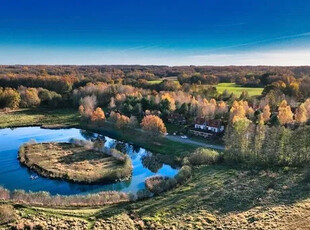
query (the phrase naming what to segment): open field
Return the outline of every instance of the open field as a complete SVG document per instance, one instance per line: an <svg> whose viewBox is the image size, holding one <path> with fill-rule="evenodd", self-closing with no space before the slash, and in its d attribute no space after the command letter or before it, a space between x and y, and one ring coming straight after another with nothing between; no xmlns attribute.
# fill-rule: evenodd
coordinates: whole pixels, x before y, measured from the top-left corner
<svg viewBox="0 0 310 230"><path fill-rule="evenodd" d="M125 203L106 206L96 209L62 209L40 208L29 206L16 206L19 223L40 223L44 225L45 221L69 226L80 223L80 229L194 229L294 229L308 229L310 214L310 184L304 170L291 169L265 170L252 170L236 168L225 166L202 166L195 168L191 179L182 186L153 198L129 204Z"/></svg>
<svg viewBox="0 0 310 230"><path fill-rule="evenodd" d="M262 94L263 88L257 87L245 87L236 85L236 83L220 83L216 85L210 85L217 88L218 93L222 93L226 90L230 93L234 93L235 95L240 96L243 91L247 91L248 92L250 96L257 96ZM158 84L162 82L162 80L155 80L151 81L148 81L148 83L152 85L154 84ZM176 81L178 80L173 80Z"/></svg>
<svg viewBox="0 0 310 230"><path fill-rule="evenodd" d="M14 127L23 126L28 126L43 125L48 126L52 125L54 127L58 125L61 126L76 126L80 123L80 118L77 110L71 109L59 109L55 110L39 109L34 110L28 109L21 109L19 110L5 113L0 111L0 128Z"/></svg>
<svg viewBox="0 0 310 230"><path fill-rule="evenodd" d="M219 84L214 86L217 88L218 93L223 93L226 89L229 93L233 93L238 96L244 91L246 91L248 92L250 96L257 96L262 94L263 88L247 87L245 87L239 86L234 83L219 83Z"/></svg>
<svg viewBox="0 0 310 230"><path fill-rule="evenodd" d="M161 80L151 80L147 82L152 85L161 83L163 81Z"/></svg>
<svg viewBox="0 0 310 230"><path fill-rule="evenodd" d="M75 145L68 143L43 143L41 144L25 144L20 148L19 155L20 162L45 177L63 179L70 181L81 183L98 183L115 181L128 178L131 176L132 168L131 159L127 156L125 156L124 162L98 151L89 150L84 147Z"/></svg>

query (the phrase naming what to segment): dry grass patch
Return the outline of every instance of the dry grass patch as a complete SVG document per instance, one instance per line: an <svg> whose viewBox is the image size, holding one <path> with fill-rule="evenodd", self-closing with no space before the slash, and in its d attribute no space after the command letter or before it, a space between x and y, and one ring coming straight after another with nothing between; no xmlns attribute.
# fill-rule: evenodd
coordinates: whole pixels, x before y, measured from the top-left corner
<svg viewBox="0 0 310 230"><path fill-rule="evenodd" d="M63 179L74 182L85 183L101 183L127 179L131 176L132 166L130 158L125 154L125 161L121 161L100 151L91 150L85 149L85 147L67 143L44 143L40 144L28 144L24 145L20 148L19 155L20 162L37 172L39 174L46 177L53 178Z"/></svg>

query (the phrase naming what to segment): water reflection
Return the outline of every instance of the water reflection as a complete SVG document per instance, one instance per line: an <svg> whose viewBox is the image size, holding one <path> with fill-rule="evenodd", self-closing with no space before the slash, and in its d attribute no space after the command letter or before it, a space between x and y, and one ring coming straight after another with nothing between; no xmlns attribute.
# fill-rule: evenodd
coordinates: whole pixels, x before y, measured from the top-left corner
<svg viewBox="0 0 310 230"><path fill-rule="evenodd" d="M148 153L141 157L143 166L151 171L151 172L156 173L158 172L161 167L162 169L163 163L159 161L156 157L156 156L151 153Z"/></svg>

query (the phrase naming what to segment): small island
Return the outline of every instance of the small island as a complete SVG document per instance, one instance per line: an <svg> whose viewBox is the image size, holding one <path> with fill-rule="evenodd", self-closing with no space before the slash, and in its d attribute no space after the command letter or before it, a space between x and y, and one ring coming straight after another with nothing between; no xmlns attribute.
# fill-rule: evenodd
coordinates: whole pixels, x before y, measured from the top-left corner
<svg viewBox="0 0 310 230"><path fill-rule="evenodd" d="M127 155L122 153L115 149L100 151L88 148L86 146L69 143L58 143L53 142L49 143L28 143L21 146L19 150L19 157L20 163L33 170L40 175L45 177L66 180L72 182L89 184L104 183L130 179L132 172L132 165L130 157Z"/></svg>

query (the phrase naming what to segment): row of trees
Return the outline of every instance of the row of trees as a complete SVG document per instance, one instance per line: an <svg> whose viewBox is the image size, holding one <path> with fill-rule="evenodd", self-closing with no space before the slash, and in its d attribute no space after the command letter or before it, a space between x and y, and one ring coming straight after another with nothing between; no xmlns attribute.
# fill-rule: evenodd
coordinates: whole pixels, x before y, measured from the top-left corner
<svg viewBox="0 0 310 230"><path fill-rule="evenodd" d="M0 200L13 201L19 204L27 204L49 206L64 206L62 207L69 206L89 206L94 205L98 206L102 205L109 204L124 202L128 202L131 198L128 194L121 192L114 191L100 192L95 194L83 195L78 195L64 196L60 195L52 196L47 192L30 192L28 193L23 190L15 190L10 193L10 191L0 186Z"/></svg>
<svg viewBox="0 0 310 230"><path fill-rule="evenodd" d="M88 96L84 97L81 101L81 105L79 107L79 111L83 118L99 125L102 125L106 119L105 113L100 107L96 107L97 105L97 100L95 96ZM167 132L166 128L162 119L157 116L153 115L147 115L142 119L141 124L141 128L149 134L154 136L158 136ZM129 117L118 112L111 111L110 115L108 120L114 124L117 129L123 130L127 128L137 128L139 123L138 124L138 119L134 116Z"/></svg>
<svg viewBox="0 0 310 230"><path fill-rule="evenodd" d="M269 104L264 105L263 107L255 111L253 108L248 105L247 101L235 101L232 105L230 112L230 121L232 124L241 119L245 119L246 118L252 120L250 121L259 122L259 119L263 120L264 123L275 124L286 125L299 124L299 125L307 123L310 118L310 99L307 99L305 102L300 104L295 110L295 112L292 111L291 107L286 100L282 101L275 111L272 111Z"/></svg>
<svg viewBox="0 0 310 230"><path fill-rule="evenodd" d="M4 77L0 77L0 86L5 87L15 88L16 89L21 86L36 88L44 88L58 93L63 94L70 92L74 83L77 81L77 78L70 76L62 76L64 77L56 76L44 76L28 75L30 74L24 75L18 75L18 76L9 74L11 75L7 75Z"/></svg>
<svg viewBox="0 0 310 230"><path fill-rule="evenodd" d="M143 116L146 110L159 112L164 117L173 112L177 112L189 117L206 117L213 118L216 116L222 117L221 116L228 111L228 106L226 102L213 99L208 100L205 96L199 94L195 96L188 92L178 91L160 91L160 92L141 89L130 86L118 85L110 85L105 83L95 84L90 83L84 87L74 90L73 97L74 101L78 104L82 99L88 96L95 96L97 100L97 105L101 107L109 107L109 109L121 111L123 115L130 116L134 115L139 118Z"/></svg>
<svg viewBox="0 0 310 230"><path fill-rule="evenodd" d="M178 76L178 80L180 83L181 84L187 83L194 84L209 84L214 85L218 83L219 83L219 78L214 75L207 74L195 73L192 75L182 74Z"/></svg>
<svg viewBox="0 0 310 230"><path fill-rule="evenodd" d="M21 86L16 89L11 88L0 88L0 108L5 108L16 109L20 107L25 108L31 108L36 107L40 105L45 106L56 107L60 104L62 100L62 96L56 93L57 92L50 91L46 89L40 88L28 88Z"/></svg>
<svg viewBox="0 0 310 230"><path fill-rule="evenodd" d="M116 97L112 97L109 106L112 109L116 109L123 112L124 114L129 115L141 116L146 110L153 111L159 111L162 116L164 117L172 112L176 112L184 115L188 117L206 117L210 118L221 117L228 111L228 105L223 101L218 101L218 102L214 99L208 100L205 98L198 96L196 97L186 93L180 91L174 92L165 92L163 91L159 93L154 95L147 95L138 97L126 96L122 96L118 94Z"/></svg>
<svg viewBox="0 0 310 230"><path fill-rule="evenodd" d="M295 129L288 128L284 126L273 126L271 127L265 124L263 117L261 115L257 124L255 124L246 118L242 118L229 125L226 130L224 139L226 149L225 158L233 161L275 166L273 165L291 165L298 166L310 164L310 127L306 125L302 125Z"/></svg>

